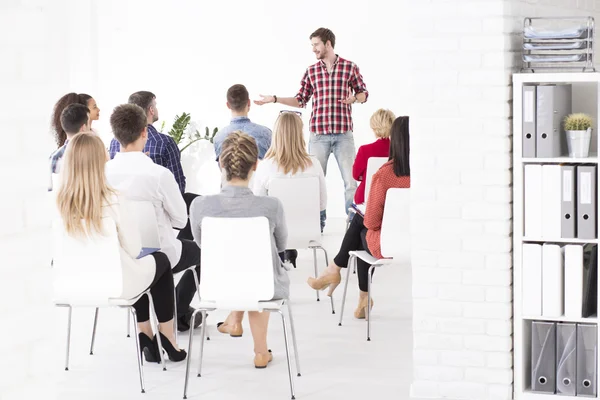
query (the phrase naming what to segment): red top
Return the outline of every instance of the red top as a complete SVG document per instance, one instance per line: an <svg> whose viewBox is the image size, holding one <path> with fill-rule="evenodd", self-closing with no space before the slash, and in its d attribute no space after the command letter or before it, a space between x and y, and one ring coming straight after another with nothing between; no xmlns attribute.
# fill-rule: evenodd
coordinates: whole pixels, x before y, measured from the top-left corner
<svg viewBox="0 0 600 400"><path fill-rule="evenodd" d="M338 56L333 65L331 73L327 69L323 60L318 61L307 69L301 81L301 87L296 97L301 107L305 107L312 97L312 111L309 126L310 132L316 134L342 134L353 130L353 125L351 113L352 109L351 105L344 104L340 101L346 99L349 95L363 93L368 97L368 93L362 76L357 65Z"/></svg>
<svg viewBox="0 0 600 400"><path fill-rule="evenodd" d="M390 140L389 138L377 139L374 143L361 146L358 150L353 167L353 178L357 181L361 181L355 193L354 200L355 204L360 204L364 203L365 196L366 176L368 159L371 157L389 157Z"/></svg>
<svg viewBox="0 0 600 400"><path fill-rule="evenodd" d="M410 188L410 176L404 176L397 177L394 173L393 168L393 159L382 166L373 176L370 189L369 198L365 212L364 225L368 230L366 235L367 245L373 256L377 258L382 258L380 239L386 193L389 188Z"/></svg>

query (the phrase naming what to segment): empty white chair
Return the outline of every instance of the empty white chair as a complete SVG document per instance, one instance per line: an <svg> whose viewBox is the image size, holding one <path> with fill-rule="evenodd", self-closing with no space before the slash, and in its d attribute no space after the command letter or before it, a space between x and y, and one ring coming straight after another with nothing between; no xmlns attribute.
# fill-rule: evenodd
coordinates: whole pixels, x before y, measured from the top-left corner
<svg viewBox="0 0 600 400"><path fill-rule="evenodd" d="M322 249L325 255L326 267L328 263L327 252L320 242L321 235L320 224L320 190L318 177L304 177L300 178L276 178L271 181L269 187L269 196L278 198L283 205L288 233L287 249L312 249L315 277L318 277L318 271L316 249ZM335 314L333 298L330 297L332 313ZM320 300L318 291L316 291L318 301Z"/></svg>
<svg viewBox="0 0 600 400"><path fill-rule="evenodd" d="M187 399L187 393L195 318L200 311L204 319L201 327L200 358L198 377L201 376L204 337L206 324L206 312L213 310L279 312L282 318L284 336L290 387L292 399L295 397L290 359L286 320L282 306L287 306L296 362L297 373L300 377L300 369L291 307L288 299L271 300L274 295L274 283L273 260L269 223L267 217L237 218L224 218L204 217L202 221L201 284L201 305L192 315L183 398ZM231 243L235 243L236 251L231 251Z"/></svg>
<svg viewBox="0 0 600 400"><path fill-rule="evenodd" d="M60 219L54 219L53 224L53 289L54 305L69 308L65 368L68 371L70 347L71 316L73 307L95 307L96 311L90 354L93 354L93 349L97 319L97 311L99 307L121 307L130 309L132 316L136 321L136 314L133 305L144 293L149 296L151 308L153 303L149 292L143 293L133 299L123 299L119 298L122 292L122 274L119 243L116 226L113 220L109 218L103 218L103 224L106 235L96 235L87 239L73 238L67 234ZM134 323L135 331L137 357L141 389L143 394L145 390L138 335L137 324ZM164 370L165 363L161 353L161 359ZM158 332L158 321L155 326Z"/></svg>
<svg viewBox="0 0 600 400"><path fill-rule="evenodd" d="M342 302L342 307L338 326L342 326L342 321L350 273L350 267L353 263L356 269L357 257L371 265L368 272L368 299L366 311L367 327L367 340L370 341L370 314L371 294L372 272L377 267L389 264L410 264L410 189L402 188L390 188L386 193L386 197L381 232L381 254L387 258L379 259L375 258L366 251L349 251L350 257L347 270Z"/></svg>

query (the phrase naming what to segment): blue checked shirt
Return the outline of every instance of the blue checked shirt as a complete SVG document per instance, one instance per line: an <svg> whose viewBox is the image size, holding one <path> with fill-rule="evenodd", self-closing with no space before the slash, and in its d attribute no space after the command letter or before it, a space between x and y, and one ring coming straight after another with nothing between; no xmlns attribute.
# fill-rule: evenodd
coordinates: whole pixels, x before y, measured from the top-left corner
<svg viewBox="0 0 600 400"><path fill-rule="evenodd" d="M215 152L218 161L221 152L221 148L224 141L228 135L234 131L239 130L253 137L256 141L258 148L258 158L262 160L271 145L272 133L270 129L264 126L254 123L252 123L248 117L234 117L229 125L219 130L214 139Z"/></svg>
<svg viewBox="0 0 600 400"><path fill-rule="evenodd" d="M49 158L50 162L50 182L48 188L48 192L53 190L52 178L52 174L57 174L59 171L59 166L60 162L64 156L65 151L69 140L66 140L64 145L59 148L52 153Z"/></svg>
<svg viewBox="0 0 600 400"><path fill-rule="evenodd" d="M180 151L175 142L171 137L157 131L153 125L148 125L148 139L143 151L145 153L149 153L150 158L154 161L155 164L160 165L170 170L173 174L182 194L185 193L186 181L181 164L180 155ZM116 153L120 152L120 144L114 137L111 141L109 151L112 160Z"/></svg>

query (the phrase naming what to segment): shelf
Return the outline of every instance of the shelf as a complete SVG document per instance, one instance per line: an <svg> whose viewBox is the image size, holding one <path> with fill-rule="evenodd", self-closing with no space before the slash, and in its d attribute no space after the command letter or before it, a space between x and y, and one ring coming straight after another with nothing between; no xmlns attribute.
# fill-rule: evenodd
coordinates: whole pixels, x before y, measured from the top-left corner
<svg viewBox="0 0 600 400"><path fill-rule="evenodd" d="M583 323L598 324L598 319L595 314L594 316L586 318L571 318L562 316L560 317L533 316L526 316L520 317L525 320L546 321L558 322L575 323Z"/></svg>
<svg viewBox="0 0 600 400"><path fill-rule="evenodd" d="M522 240L524 242L534 242L557 243L565 243L569 244L570 243L578 244L595 243L599 243L598 239L589 239L567 238L531 238L523 237Z"/></svg>
<svg viewBox="0 0 600 400"><path fill-rule="evenodd" d="M580 400L588 398L595 398L593 397L585 397L567 396L554 394L540 393L536 392L526 391L519 396L515 396L515 399L526 400Z"/></svg>
<svg viewBox="0 0 600 400"><path fill-rule="evenodd" d="M524 163L538 163L551 164L574 163L583 163L598 164L598 157L596 153L590 153L590 156L585 158L574 158L566 156L562 157L550 158L523 158L520 160Z"/></svg>

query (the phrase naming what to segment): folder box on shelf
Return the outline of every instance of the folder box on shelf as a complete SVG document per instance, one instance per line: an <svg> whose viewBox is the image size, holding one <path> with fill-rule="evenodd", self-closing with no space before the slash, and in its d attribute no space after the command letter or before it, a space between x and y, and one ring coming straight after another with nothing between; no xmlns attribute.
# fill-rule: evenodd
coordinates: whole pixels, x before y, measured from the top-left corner
<svg viewBox="0 0 600 400"><path fill-rule="evenodd" d="M556 387L556 323L534 321L532 325L531 350L531 377L532 391L550 393L555 393Z"/></svg>
<svg viewBox="0 0 600 400"><path fill-rule="evenodd" d="M597 393L597 325L577 324L577 365L576 370L577 386L576 388L578 396L596 397Z"/></svg>
<svg viewBox="0 0 600 400"><path fill-rule="evenodd" d="M541 158L546 158L559 157L566 153L567 147L563 121L566 116L572 112L572 87L569 83L565 85L539 85L536 90L536 157Z"/></svg>
<svg viewBox="0 0 600 400"><path fill-rule="evenodd" d="M581 165L577 167L577 210L577 237L583 239L593 239L597 238L597 231L596 214L597 210L596 181L596 177L597 169L595 165Z"/></svg>
<svg viewBox="0 0 600 400"><path fill-rule="evenodd" d="M576 369L577 365L576 358L577 354L576 343L576 324L572 323L558 323L556 327L556 393L566 395L576 395L576 387L577 383L576 374Z"/></svg>

